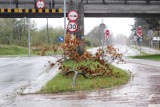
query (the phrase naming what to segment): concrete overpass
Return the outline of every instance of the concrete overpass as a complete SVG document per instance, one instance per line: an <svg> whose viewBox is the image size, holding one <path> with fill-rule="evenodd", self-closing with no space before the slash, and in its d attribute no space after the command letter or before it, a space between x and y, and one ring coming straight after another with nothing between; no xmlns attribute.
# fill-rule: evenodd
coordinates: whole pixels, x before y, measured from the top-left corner
<svg viewBox="0 0 160 107"><path fill-rule="evenodd" d="M84 6L84 16L87 17L160 17L160 0L73 0L79 2L83 2ZM63 4L64 0L44 0L46 5L44 9L37 9L36 4L37 0L0 0L0 17L3 18L16 18L16 17L20 18L24 17L35 18L33 17L37 18L41 17L42 18L58 18L63 17ZM72 2L72 0L66 0L67 4L70 2Z"/></svg>

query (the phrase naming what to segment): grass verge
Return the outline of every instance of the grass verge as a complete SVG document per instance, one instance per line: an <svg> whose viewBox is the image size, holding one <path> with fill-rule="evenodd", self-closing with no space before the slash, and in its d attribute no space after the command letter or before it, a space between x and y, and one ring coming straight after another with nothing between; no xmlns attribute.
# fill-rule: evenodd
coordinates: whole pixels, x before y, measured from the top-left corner
<svg viewBox="0 0 160 107"><path fill-rule="evenodd" d="M113 74L115 73L116 75L118 72L119 76L118 77L113 75L112 76L105 76L96 77L91 79L87 79L81 76L78 76L76 86L74 89L72 86L72 77L67 77L60 73L46 84L39 92L40 93L60 93L65 92L78 91L87 90L98 89L109 88L117 86L124 84L126 84L129 80L130 76L127 72L120 69L114 66L110 66L113 68ZM71 61L71 62L64 63L69 65L67 66L72 66L74 68L75 66L87 63L91 63L89 62L81 62L81 64L78 64ZM97 63L96 61L95 63Z"/></svg>
<svg viewBox="0 0 160 107"><path fill-rule="evenodd" d="M17 46L13 46L1 45L0 48L0 55L27 55L28 53L28 49L23 47Z"/></svg>
<svg viewBox="0 0 160 107"><path fill-rule="evenodd" d="M140 50L140 47L138 46L130 46L133 48L137 50L137 51L140 51L140 54L141 55L148 55L146 52L142 51L142 48L141 51Z"/></svg>
<svg viewBox="0 0 160 107"><path fill-rule="evenodd" d="M160 61L160 54L157 54L153 55L149 55L137 56L131 56L131 58L139 59L143 59L156 60Z"/></svg>

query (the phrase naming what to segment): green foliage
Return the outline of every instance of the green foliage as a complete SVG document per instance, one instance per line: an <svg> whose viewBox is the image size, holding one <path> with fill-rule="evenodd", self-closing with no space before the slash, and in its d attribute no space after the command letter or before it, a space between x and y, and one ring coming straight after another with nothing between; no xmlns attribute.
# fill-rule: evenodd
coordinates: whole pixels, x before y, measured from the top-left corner
<svg viewBox="0 0 160 107"><path fill-rule="evenodd" d="M95 47L99 46L99 41L100 35L99 37L100 34L99 27L97 26L95 27L91 30L92 31L87 34L87 38L90 42L92 47L93 46Z"/></svg>
<svg viewBox="0 0 160 107"><path fill-rule="evenodd" d="M85 43L87 47L91 47L91 42L88 40L86 40Z"/></svg>
<svg viewBox="0 0 160 107"><path fill-rule="evenodd" d="M30 19L24 19L16 18L10 19L12 18L7 18L5 19L0 19L0 28L1 26L0 35L0 43L4 45L17 45L26 47L28 42L27 43L28 39L28 21L29 23Z"/></svg>
<svg viewBox="0 0 160 107"><path fill-rule="evenodd" d="M0 21L0 44L3 45L16 45L26 47L28 46L28 26L30 21L31 25L30 23L31 29L31 45L34 47L42 47L48 45L55 44L59 45L60 43L58 41L58 37L63 35L63 28L59 27L55 28L49 27L48 32L49 30L49 44L48 41L47 28L45 25L41 30L37 30L35 27L36 23L35 25L34 21L31 21L31 19L25 18L1 18Z"/></svg>

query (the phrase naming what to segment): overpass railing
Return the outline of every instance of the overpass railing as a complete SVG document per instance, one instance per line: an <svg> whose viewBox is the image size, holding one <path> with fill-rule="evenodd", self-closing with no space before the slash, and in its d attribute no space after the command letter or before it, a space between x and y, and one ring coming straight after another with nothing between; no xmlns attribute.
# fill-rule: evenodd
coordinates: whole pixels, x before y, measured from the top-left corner
<svg viewBox="0 0 160 107"><path fill-rule="evenodd" d="M89 4L97 3L110 4L160 4L160 0L84 0L86 4L87 3L91 3Z"/></svg>
<svg viewBox="0 0 160 107"><path fill-rule="evenodd" d="M145 4L143 5L147 4L150 5L148 4L153 4L155 5L160 4L160 0L66 0L67 3L71 1L79 1L77 2L83 1L85 5L86 4L103 4L101 3L106 4ZM0 8L26 8L31 9L36 8L36 2L39 0L0 0ZM56 5L61 4L65 3L64 2L64 0L45 0L45 8L57 8Z"/></svg>

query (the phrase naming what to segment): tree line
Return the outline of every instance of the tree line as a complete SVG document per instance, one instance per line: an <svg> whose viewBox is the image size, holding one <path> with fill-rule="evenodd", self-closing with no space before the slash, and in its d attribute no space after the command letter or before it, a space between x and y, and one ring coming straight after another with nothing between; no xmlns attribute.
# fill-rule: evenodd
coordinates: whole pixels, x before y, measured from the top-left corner
<svg viewBox="0 0 160 107"><path fill-rule="evenodd" d="M28 27L30 23L31 40L31 45L34 46L41 46L55 44L59 44L58 37L62 35L63 35L63 28L61 27L54 28L49 26L47 31L47 25L44 25L44 27L40 29L40 30L36 28L36 23L32 20L28 18L1 18L0 21L0 45L16 45L26 47L28 46ZM48 34L47 32L48 30Z"/></svg>

